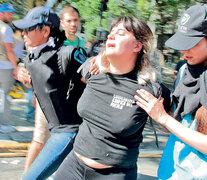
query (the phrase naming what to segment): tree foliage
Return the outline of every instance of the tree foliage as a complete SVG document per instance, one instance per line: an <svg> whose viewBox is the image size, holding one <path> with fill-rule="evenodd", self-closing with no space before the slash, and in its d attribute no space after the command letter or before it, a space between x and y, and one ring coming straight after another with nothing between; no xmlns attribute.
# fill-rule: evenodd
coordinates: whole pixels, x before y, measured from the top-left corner
<svg viewBox="0 0 207 180"><path fill-rule="evenodd" d="M70 3L76 7L80 11L81 17L84 23L83 25L86 31L88 38L92 38L94 36L94 32L98 29L104 30L108 30L112 20L117 17L123 16L126 15L132 15L136 16L138 11L134 8L136 5L136 0L109 0L107 4L107 11L101 12L100 9L100 4L101 0L71 0Z"/></svg>
<svg viewBox="0 0 207 180"><path fill-rule="evenodd" d="M183 11L185 9L194 4L199 3L206 3L207 0L109 0L107 4L108 8L107 11L101 12L100 9L100 4L101 0L0 0L0 3L10 3L16 8L18 12L16 18L21 18L26 14L28 10L36 6L43 5L48 1L52 4L52 8L57 10L64 6L67 3L69 3L77 8L80 12L83 25L86 34L88 38L93 38L94 32L98 28L104 30L108 30L111 23L113 19L122 16L134 16L143 20L148 21L156 25L155 34L163 35L167 34L171 34L175 32L177 19L179 18ZM161 48L163 48L164 40L161 44Z"/></svg>
<svg viewBox="0 0 207 180"><path fill-rule="evenodd" d="M150 21L152 23L156 25L155 34L159 35L160 39L159 44L159 48L162 50L164 47L164 43L167 37L174 33L177 27L176 25L178 20L184 9L186 9L192 5L197 3L199 1L189 0L139 0L137 3L137 8L142 16L146 21Z"/></svg>

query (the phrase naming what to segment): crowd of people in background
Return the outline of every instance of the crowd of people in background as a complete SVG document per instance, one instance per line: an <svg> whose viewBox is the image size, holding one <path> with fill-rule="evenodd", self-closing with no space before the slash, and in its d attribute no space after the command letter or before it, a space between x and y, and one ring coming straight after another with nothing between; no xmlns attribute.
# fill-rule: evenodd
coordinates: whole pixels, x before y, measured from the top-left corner
<svg viewBox="0 0 207 180"><path fill-rule="evenodd" d="M92 44L88 42L77 33L81 23L79 10L67 3L58 14L51 9L41 6L33 8L21 19L13 20L13 14L17 12L9 3L0 5L0 76L1 100L0 133L7 133L16 131L11 124L11 98L17 89L28 94L28 103L24 118L35 124L32 142L28 151L22 180L43 179L49 178L59 180L106 179L137 180L137 160L139 153L139 147L143 139L143 130L149 117L165 128L171 133L163 153L158 170L158 179L206 179L207 157L207 40L207 4L200 4L192 6L184 12L179 22L177 32L166 41L166 46L181 52L183 60L178 63L175 70L175 79L172 92L163 85L162 78L162 69L164 65L164 57L160 51L151 49L153 35L147 23L135 17L122 16L114 20L109 31L99 32L98 41ZM11 25L18 34L14 34Z"/></svg>

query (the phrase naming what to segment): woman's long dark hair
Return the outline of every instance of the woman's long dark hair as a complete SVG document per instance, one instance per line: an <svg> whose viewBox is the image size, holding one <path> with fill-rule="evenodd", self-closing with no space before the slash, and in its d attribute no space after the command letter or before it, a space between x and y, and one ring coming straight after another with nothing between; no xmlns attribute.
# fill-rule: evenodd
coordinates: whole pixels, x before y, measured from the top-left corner
<svg viewBox="0 0 207 180"><path fill-rule="evenodd" d="M50 29L50 37L53 37L55 42L55 44L63 44L63 43L66 39L65 33L64 30L63 30L59 28L58 28L54 27L56 28L52 27Z"/></svg>

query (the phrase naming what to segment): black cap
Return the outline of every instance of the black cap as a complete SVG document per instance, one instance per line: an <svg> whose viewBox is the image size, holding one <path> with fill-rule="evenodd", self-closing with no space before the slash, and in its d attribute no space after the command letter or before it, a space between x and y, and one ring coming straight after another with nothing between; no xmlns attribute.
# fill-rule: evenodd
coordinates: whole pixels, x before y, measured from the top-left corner
<svg viewBox="0 0 207 180"><path fill-rule="evenodd" d="M60 22L60 20L56 13L55 14L52 10L42 6L38 6L40 7L36 7L30 10L27 14L23 19L16 20L12 22L14 26L18 28L19 29L24 29L40 24L50 25L48 26L53 27L59 28Z"/></svg>
<svg viewBox="0 0 207 180"><path fill-rule="evenodd" d="M187 50L192 48L198 43L206 36L207 36L207 4L198 4L200 5L195 5L186 10L182 16L179 23L177 32L169 39L167 40L165 44L169 47L178 50Z"/></svg>

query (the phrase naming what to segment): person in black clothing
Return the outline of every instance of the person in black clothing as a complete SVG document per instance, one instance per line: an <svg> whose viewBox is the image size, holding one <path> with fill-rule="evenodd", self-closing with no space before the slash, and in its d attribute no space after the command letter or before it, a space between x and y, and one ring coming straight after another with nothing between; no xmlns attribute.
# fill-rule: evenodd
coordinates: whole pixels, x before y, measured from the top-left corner
<svg viewBox="0 0 207 180"><path fill-rule="evenodd" d="M174 71L174 80L175 78L173 85L173 91L177 85L179 81L178 77L177 79L179 72L179 71L183 65L187 63L187 60L183 59L180 59L176 65Z"/></svg>
<svg viewBox="0 0 207 180"><path fill-rule="evenodd" d="M82 121L77 112L76 108L78 100L83 91L85 84L81 80L82 75L77 73L77 70L81 64L85 59L80 58L84 56L79 56L80 50L71 46L63 46L62 44L65 39L65 33L59 29L60 21L57 15L51 10L44 7L35 7L28 12L24 19L13 21L14 26L22 30L23 37L29 53L25 60L25 65L30 74L32 86L38 102L42 110L46 117L51 135L46 144L38 156L32 164L23 178L24 180L29 179L29 180L36 179L45 179L51 175L55 171L72 148L74 138ZM83 48L81 52L85 52Z"/></svg>
<svg viewBox="0 0 207 180"><path fill-rule="evenodd" d="M187 60L183 59L179 60L179 61L176 65L175 69L176 73L176 77L175 80L177 78L177 74L180 68L186 63L187 63Z"/></svg>
<svg viewBox="0 0 207 180"><path fill-rule="evenodd" d="M139 152L139 146L143 139L142 132L148 116L146 112L136 105L134 97L137 89L143 88L153 93L152 83L156 81L155 73L149 62L149 51L150 41L152 37L152 33L149 27L143 22L135 18L123 17L118 19L112 24L110 33L106 42L106 47L96 58L96 63L100 71L99 75L92 75L88 73L88 66L87 62L83 64L82 70L82 74L86 79L87 85L77 105L79 115L83 118L83 123L81 124L75 140L73 150L65 159L56 172L54 180L65 180L63 179L78 180L85 179L90 180L94 179L133 180L137 179L137 167L136 163Z"/></svg>
<svg viewBox="0 0 207 180"><path fill-rule="evenodd" d="M166 112L163 107L163 100L156 98L148 92L144 90L138 90L136 98L138 106L143 108L153 119L171 132L160 162L158 172L158 179L207 179L207 172L203 170L207 168L207 15L207 4L197 4L187 9L183 14L180 19L177 32L172 37L165 42L167 46L173 49L179 50L183 55L184 59L186 59L187 63L181 67L181 71L178 74L178 78L179 82L175 88L174 92L172 94L172 99L174 110L173 117Z"/></svg>

